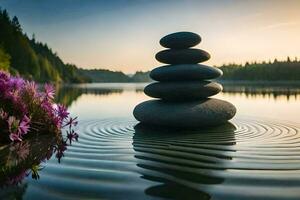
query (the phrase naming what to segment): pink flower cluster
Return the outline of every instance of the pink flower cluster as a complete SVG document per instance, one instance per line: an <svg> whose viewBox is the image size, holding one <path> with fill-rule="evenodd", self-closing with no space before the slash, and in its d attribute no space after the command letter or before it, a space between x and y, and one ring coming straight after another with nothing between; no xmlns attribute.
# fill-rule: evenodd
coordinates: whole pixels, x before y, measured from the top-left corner
<svg viewBox="0 0 300 200"><path fill-rule="evenodd" d="M53 86L49 84L45 84L41 92L34 81L26 81L19 77L14 77L5 72L0 71L0 128L2 133L0 133L0 140L4 138L9 139L12 141L22 141L23 137L29 133L33 132L40 133L60 133L62 127L69 127L69 131L74 137L78 137L76 133L70 129L77 124L77 117L75 118L70 117L68 112L65 106L56 104L54 103L55 90Z"/></svg>

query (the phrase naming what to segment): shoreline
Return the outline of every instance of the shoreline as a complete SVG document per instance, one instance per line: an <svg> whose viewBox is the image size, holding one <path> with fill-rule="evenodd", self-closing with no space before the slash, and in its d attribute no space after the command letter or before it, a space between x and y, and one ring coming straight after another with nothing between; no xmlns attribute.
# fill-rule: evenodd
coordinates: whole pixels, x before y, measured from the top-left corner
<svg viewBox="0 0 300 200"><path fill-rule="evenodd" d="M217 78L216 82L227 85L235 84L239 84L244 85L242 84L253 85L299 85L300 87L300 80L298 81L257 81L239 80L218 80ZM73 85L78 84L76 85L83 84L81 85L86 84L148 84L156 81L147 82L147 81L145 82L97 82L79 83L56 83L56 85Z"/></svg>

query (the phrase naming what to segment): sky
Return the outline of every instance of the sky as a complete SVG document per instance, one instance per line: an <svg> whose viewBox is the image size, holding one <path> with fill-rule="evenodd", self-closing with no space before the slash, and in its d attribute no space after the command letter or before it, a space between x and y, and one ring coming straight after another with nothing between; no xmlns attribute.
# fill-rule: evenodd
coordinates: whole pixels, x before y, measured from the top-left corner
<svg viewBox="0 0 300 200"><path fill-rule="evenodd" d="M11 15L17 15L24 31L30 36L34 33L37 40L47 43L65 62L72 63L82 68L98 68L122 71L126 73L133 73L137 71L147 71L163 64L155 60L155 54L164 48L159 45L159 40L165 35L179 31L189 31L197 33L202 37L202 42L196 47L208 51L211 55L211 59L203 64L216 66L231 63L244 63L248 61L266 61L276 59L282 60L289 56L293 58L300 55L300 0L211 0L207 1L197 0L25 0L0 0L0 7L7 9Z"/></svg>

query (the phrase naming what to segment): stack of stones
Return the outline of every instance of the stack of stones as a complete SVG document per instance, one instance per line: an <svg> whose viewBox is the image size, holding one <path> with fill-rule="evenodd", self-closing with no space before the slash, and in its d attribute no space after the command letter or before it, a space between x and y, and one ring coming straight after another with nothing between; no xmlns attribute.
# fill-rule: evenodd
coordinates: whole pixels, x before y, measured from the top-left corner
<svg viewBox="0 0 300 200"><path fill-rule="evenodd" d="M220 125L225 123L235 115L236 109L231 103L209 97L217 94L222 91L222 86L209 80L217 78L222 75L222 71L217 68L199 64L210 59L210 55L206 51L199 49L191 48L201 42L201 37L197 34L189 32L178 32L165 36L160 40L160 44L168 49L161 51L156 54L156 59L161 62L169 65L159 67L151 71L150 76L153 80L157 81L145 87L144 91L147 96L160 99L156 100L150 100L142 103L136 106L133 113L136 119L142 123L148 125L182 128L186 129Z"/></svg>

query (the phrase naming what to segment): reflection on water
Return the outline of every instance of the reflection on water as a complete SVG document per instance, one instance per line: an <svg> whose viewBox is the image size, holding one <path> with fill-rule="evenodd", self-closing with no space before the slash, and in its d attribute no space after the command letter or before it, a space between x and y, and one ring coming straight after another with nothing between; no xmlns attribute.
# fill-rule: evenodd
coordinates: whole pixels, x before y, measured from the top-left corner
<svg viewBox="0 0 300 200"><path fill-rule="evenodd" d="M201 191L201 187L190 187L189 183L198 184L221 184L225 179L215 176L213 172L201 172L200 169L206 169L215 168L210 165L218 165L221 169L222 163L222 159L231 161L231 157L214 153L213 149L219 149L221 145L235 145L234 132L236 128L233 124L229 123L217 128L211 128L207 130L195 131L162 130L157 128L149 127L139 124L134 127L135 132L133 138L133 148L136 152L135 158L138 158L137 166L142 168L142 178L157 182L157 184L150 187L145 190L146 195L175 199L210 199L210 194ZM208 144L211 146L204 146Z"/></svg>
<svg viewBox="0 0 300 200"><path fill-rule="evenodd" d="M230 200L235 199L298 199L299 195L300 179L298 172L300 168L300 163L298 159L300 155L298 150L300 142L299 129L293 125L267 121L254 121L250 119L234 121L235 125L230 123L222 127L212 128L205 130L190 132L165 131L146 127L135 126L135 132L133 138L133 147L136 152L135 158L138 158L137 165L143 169L141 177L158 183L146 189L145 193L152 196L167 197L172 199L187 196L191 199L226 199ZM181 190L177 188L188 188L188 190ZM189 191L188 195L185 191Z"/></svg>
<svg viewBox="0 0 300 200"><path fill-rule="evenodd" d="M290 100L292 98L296 100L299 100L300 94L300 85L296 84L286 85L268 85L261 84L263 85L245 84L240 85L232 84L225 84L224 86L223 93L233 95L244 95L247 97L267 98L271 98L276 100L282 98L283 96L286 100Z"/></svg>
<svg viewBox="0 0 300 200"><path fill-rule="evenodd" d="M205 130L191 131L174 131L136 125L136 121L126 119L114 118L102 120L91 120L82 122L78 130L81 139L68 148L62 164L48 163L42 171L42 177L39 181L27 182L27 188L23 199L31 199L36 196L45 199L128 199L153 199L159 198L174 199L220 199L224 200L243 199L297 199L300 195L300 164L299 160L300 136L299 128L295 125L272 121L258 121L250 119L236 120L224 126Z"/></svg>
<svg viewBox="0 0 300 200"><path fill-rule="evenodd" d="M45 135L40 135L29 138L24 141L0 146L0 167L0 199L18 199L19 195L24 193L26 189L27 185L26 183L22 184L25 178L30 177L33 179L38 180L40 177L39 173L44 167L42 163L44 163L52 157L53 154L60 164L62 157L63 157L68 145L67 142L71 145L72 140L64 140L61 136Z"/></svg>
<svg viewBox="0 0 300 200"><path fill-rule="evenodd" d="M150 99L142 92L144 87L148 83L128 84L125 83L121 84L103 83L105 84L93 84L71 85L58 88L58 95L57 100L62 103L66 104L73 115L80 116L80 119L86 119L90 120L95 119L99 119L115 117L128 117L132 118L132 111L137 104L143 101ZM248 84L235 84L223 83L224 91L215 96L219 99L223 99L232 103L237 107L237 117L246 115L254 117L265 117L300 122L298 115L300 111L299 103L298 103L300 95L300 85L295 84L285 85Z"/></svg>
<svg viewBox="0 0 300 200"><path fill-rule="evenodd" d="M81 84L83 85L72 85L60 86L56 88L57 92L56 101L57 102L61 103L67 106L69 106L75 101L82 95L87 94L91 94L97 96L106 96L115 93L122 93L123 89L122 88L118 88L108 87L107 88L103 87L93 87L93 85L85 84Z"/></svg>
<svg viewBox="0 0 300 200"><path fill-rule="evenodd" d="M128 199L220 199L224 200L243 199L299 199L300 195L300 140L299 99L300 91L298 86L240 85L224 84L224 91L216 97L233 103L237 107L238 113L232 122L220 127L186 132L187 131L164 130L153 127L146 127L139 124L133 119L132 112L135 105L148 99L142 91L145 84L85 84L83 85L70 85L57 88L58 92L57 100L67 105L71 113L79 116L79 126L77 131L80 140L69 146L67 151L58 154L57 139L44 137L0 147L0 174L0 199ZM59 155L64 155L63 162L58 163Z"/></svg>
<svg viewBox="0 0 300 200"><path fill-rule="evenodd" d="M65 105L69 106L81 96L88 94L98 96L108 96L115 93L120 94L125 91L133 91L136 93L143 93L143 89L146 83L138 84L130 84L122 83L118 84L108 83L101 84L85 84L69 85L61 86L57 87L57 94L56 101ZM285 97L287 101L293 98L298 101L300 95L300 84L287 84L283 85L273 84L243 84L223 83L223 93L228 94L234 96L244 96L248 98L271 98L276 100Z"/></svg>

